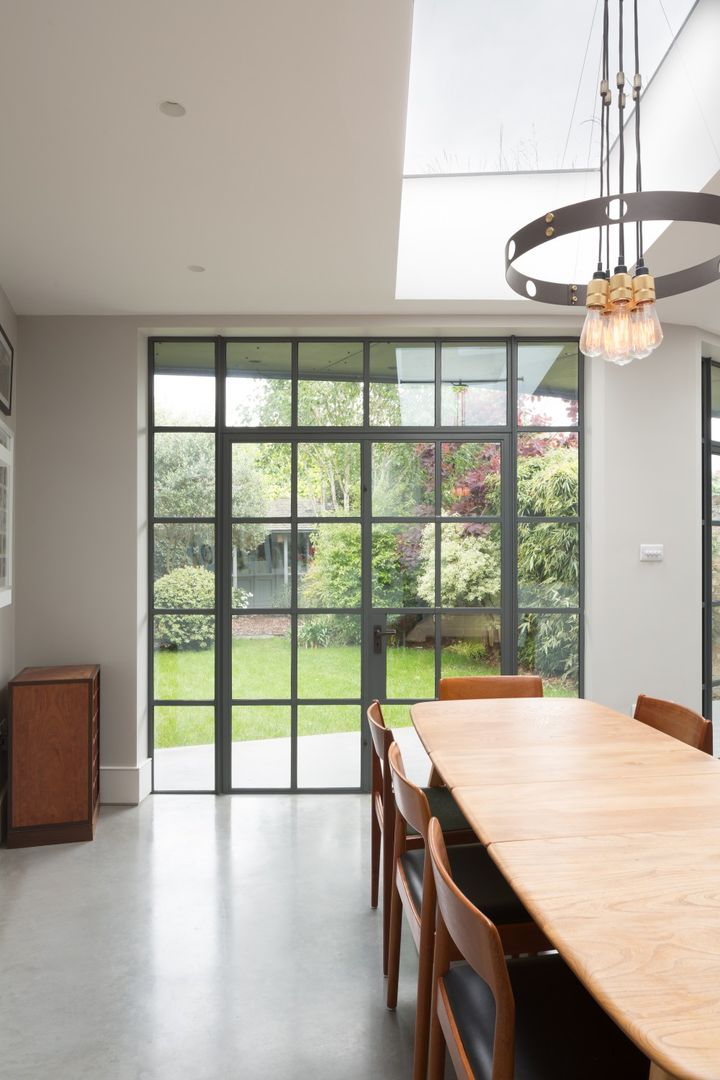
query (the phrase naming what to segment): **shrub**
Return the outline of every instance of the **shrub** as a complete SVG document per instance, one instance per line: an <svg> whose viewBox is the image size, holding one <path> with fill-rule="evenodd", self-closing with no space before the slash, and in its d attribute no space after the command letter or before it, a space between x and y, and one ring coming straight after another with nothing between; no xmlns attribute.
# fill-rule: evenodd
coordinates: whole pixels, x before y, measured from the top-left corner
<svg viewBox="0 0 720 1080"><path fill-rule="evenodd" d="M472 662L477 663L481 662L487 659L488 655L488 647L484 642L472 639L461 639L452 642L444 647L446 652Z"/></svg>
<svg viewBox="0 0 720 1080"><path fill-rule="evenodd" d="M155 604L156 608L215 608L215 575L202 567L185 566L172 571L157 580L154 587ZM162 614L155 618L155 647L170 649L204 649L213 647L215 616L205 615ZM241 590L233 590L233 604L238 607L246 607L250 595Z"/></svg>
<svg viewBox="0 0 720 1080"><path fill-rule="evenodd" d="M318 648L322 647L358 645L361 641L360 618L331 615L318 615L310 617L304 617L299 620L298 629L298 644L306 648Z"/></svg>

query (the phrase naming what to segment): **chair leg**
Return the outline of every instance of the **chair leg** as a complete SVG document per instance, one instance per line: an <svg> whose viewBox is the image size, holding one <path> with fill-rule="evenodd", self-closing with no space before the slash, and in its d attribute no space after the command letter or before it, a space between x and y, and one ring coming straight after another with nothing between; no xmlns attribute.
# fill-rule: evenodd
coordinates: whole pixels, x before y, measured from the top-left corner
<svg viewBox="0 0 720 1080"><path fill-rule="evenodd" d="M413 1080L426 1080L432 987L434 932L434 911L430 916L426 915L421 921L418 967L418 978L414 1051Z"/></svg>
<svg viewBox="0 0 720 1080"><path fill-rule="evenodd" d="M436 1001L437 988L434 986L430 1027L428 1059L427 1080L443 1080L445 1069L445 1056L446 1052L445 1039L437 1012Z"/></svg>
<svg viewBox="0 0 720 1080"><path fill-rule="evenodd" d="M396 885L393 882L390 912L388 974L387 997L387 1007L394 1010L397 1005L402 924L402 902Z"/></svg>
<svg viewBox="0 0 720 1080"><path fill-rule="evenodd" d="M390 927L392 898L394 890L394 866L393 837L389 833L389 829L386 821L383 831L382 843L383 879L383 975L387 976L390 938Z"/></svg>
<svg viewBox="0 0 720 1080"><path fill-rule="evenodd" d="M374 910L378 905L380 859L381 833L375 807L371 801L371 906Z"/></svg>

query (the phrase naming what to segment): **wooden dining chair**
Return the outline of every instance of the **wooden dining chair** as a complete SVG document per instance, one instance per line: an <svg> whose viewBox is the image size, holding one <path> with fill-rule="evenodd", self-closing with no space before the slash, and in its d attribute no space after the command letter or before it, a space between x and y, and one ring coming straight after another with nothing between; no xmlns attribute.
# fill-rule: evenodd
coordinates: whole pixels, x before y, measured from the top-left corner
<svg viewBox="0 0 720 1080"><path fill-rule="evenodd" d="M387 764L388 751L394 742L393 731L386 726L379 701L374 700L366 712L372 741L371 804L371 907L378 907L381 851L383 872L383 974L387 976L391 899L393 876L393 837L395 818L395 806L390 769ZM451 844L473 842L476 837L447 788L436 787L426 793L430 801L433 815L438 818ZM407 836L408 849L422 847L425 839L411 828Z"/></svg>
<svg viewBox="0 0 720 1080"><path fill-rule="evenodd" d="M640 694L637 699L634 714L634 718L691 746L712 755L713 751L713 735L711 722L692 710L676 703Z"/></svg>
<svg viewBox="0 0 720 1080"><path fill-rule="evenodd" d="M502 939L491 917L461 889L437 822L433 819L429 824L428 851L437 899L437 915L432 982L432 1009L427 1080L443 1080L446 1046L458 1077L467 1080L604 1080L614 1076L623 1080L647 1080L650 1063L598 1005L556 953L506 961ZM450 965L459 954L467 963Z"/></svg>
<svg viewBox="0 0 720 1080"><path fill-rule="evenodd" d="M431 1001L433 948L435 925L435 888L431 864L425 848L413 849L408 847L406 829L399 827L403 820L420 834L426 844L431 813L426 793L406 777L399 746L392 744L388 752L388 762L392 776L397 815L394 842L394 882L391 905L387 1006L393 1010L397 1004L403 908L418 952L418 972L413 1072L413 1080L425 1080L426 1074ZM465 891L488 912L498 926L504 949L510 953L532 953L552 947L531 918L482 845L477 843L456 845L446 848L454 877L461 882Z"/></svg>
<svg viewBox="0 0 720 1080"><path fill-rule="evenodd" d="M543 697L543 683L541 677L534 675L499 675L497 676L465 676L441 678L439 686L439 700L450 700L518 697L519 698L532 698Z"/></svg>

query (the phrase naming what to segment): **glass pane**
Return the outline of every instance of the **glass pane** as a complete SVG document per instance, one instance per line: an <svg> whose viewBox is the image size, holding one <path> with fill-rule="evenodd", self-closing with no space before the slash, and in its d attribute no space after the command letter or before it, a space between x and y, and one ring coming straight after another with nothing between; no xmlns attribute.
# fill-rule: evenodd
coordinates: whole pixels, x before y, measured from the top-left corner
<svg viewBox="0 0 720 1080"><path fill-rule="evenodd" d="M156 426L215 426L215 342L168 341L156 343L154 347L154 369L153 384L154 422Z"/></svg>
<svg viewBox="0 0 720 1080"><path fill-rule="evenodd" d="M299 350L298 422L301 426L361 426L363 421L363 342L326 342L300 343Z"/></svg>
<svg viewBox="0 0 720 1080"><path fill-rule="evenodd" d="M501 511L501 444L490 442L477 443L471 442L443 442L442 447L441 471L442 475L442 514L449 516L499 515Z"/></svg>
<svg viewBox="0 0 720 1080"><path fill-rule="evenodd" d="M441 408L441 422L443 426L456 426L507 425L507 350L504 342L484 344L443 344L441 353L442 375Z"/></svg>
<svg viewBox="0 0 720 1080"><path fill-rule="evenodd" d="M292 556L291 549L291 527L289 523L269 524L246 523L232 526L231 571L231 603L234 608L289 608L291 601Z"/></svg>
<svg viewBox="0 0 720 1080"><path fill-rule="evenodd" d="M328 516L358 516L360 512L361 488L361 456L359 443L327 442L299 443L297 454L298 516L303 517Z"/></svg>
<svg viewBox="0 0 720 1080"><path fill-rule="evenodd" d="M287 443L234 443L232 447L232 513L234 517L289 517L291 509L291 445Z"/></svg>
<svg viewBox="0 0 720 1080"><path fill-rule="evenodd" d="M0 465L0 588L9 587L9 546L10 542L9 529L9 517L10 513L9 496L9 466Z"/></svg>
<svg viewBox="0 0 720 1080"><path fill-rule="evenodd" d="M382 706L383 717L387 726L393 729L400 727L412 727L412 722L409 704L396 705L383 703ZM434 692L430 696L434 698Z"/></svg>
<svg viewBox="0 0 720 1080"><path fill-rule="evenodd" d="M232 771L231 782L233 788L289 788L291 780L291 712L288 706L233 706L232 711Z"/></svg>
<svg viewBox="0 0 720 1080"><path fill-rule="evenodd" d="M154 438L154 513L156 517L213 517L215 513L215 436L210 433L190 433L168 432L156 434Z"/></svg>
<svg viewBox="0 0 720 1080"><path fill-rule="evenodd" d="M417 700L435 697L435 621L433 615L407 614L388 614L386 628L396 632L395 637L385 639L387 644L386 657L386 697L391 698L408 698Z"/></svg>
<svg viewBox="0 0 720 1080"><path fill-rule="evenodd" d="M247 615L241 614L232 616L232 695L234 699L284 699L290 697L291 681L291 621L289 616L271 615Z"/></svg>
<svg viewBox="0 0 720 1080"><path fill-rule="evenodd" d="M518 602L520 607L559 607L576 606L578 601L579 552L578 528L575 524L544 523L540 524L520 524L518 529Z"/></svg>
<svg viewBox="0 0 720 1080"><path fill-rule="evenodd" d="M720 455L711 455L711 515L714 520L720 519Z"/></svg>
<svg viewBox="0 0 720 1080"><path fill-rule="evenodd" d="M712 610L712 680L720 679L720 608L714 607Z"/></svg>
<svg viewBox="0 0 720 1080"><path fill-rule="evenodd" d="M520 673L539 674L543 679L545 697L577 697L578 686L579 617L575 614L528 614L521 615L518 639L518 669Z"/></svg>
<svg viewBox="0 0 720 1080"><path fill-rule="evenodd" d="M167 523L154 525L154 555L155 607L214 607L215 537L214 525L206 524Z"/></svg>
<svg viewBox="0 0 720 1080"><path fill-rule="evenodd" d="M416 443L396 442L392 443L374 443L372 447L372 512L375 517L418 516L433 515L435 504L435 443Z"/></svg>
<svg viewBox="0 0 720 1080"><path fill-rule="evenodd" d="M370 344L370 425L434 427L435 422L435 349L433 344L418 344L382 342Z"/></svg>
<svg viewBox="0 0 720 1080"><path fill-rule="evenodd" d="M215 696L214 643L214 615L179 615L157 615L154 619L154 693L156 699L213 700Z"/></svg>
<svg viewBox="0 0 720 1080"><path fill-rule="evenodd" d="M501 673L501 616L488 614L443 614L441 618L441 677L497 675Z"/></svg>
<svg viewBox="0 0 720 1080"><path fill-rule="evenodd" d="M556 433L548 434L537 433L518 436L517 490L518 516L559 517L570 517L578 515L578 436L573 433Z"/></svg>
<svg viewBox="0 0 720 1080"><path fill-rule="evenodd" d="M720 441L720 366L713 364L711 366L711 441Z"/></svg>
<svg viewBox="0 0 720 1080"><path fill-rule="evenodd" d="M155 706L154 711L154 788L158 791L211 791L215 789L215 735L214 706Z"/></svg>
<svg viewBox="0 0 720 1080"><path fill-rule="evenodd" d="M500 607L501 566L501 528L499 524L486 525L476 524L450 524L441 526L441 606L446 607Z"/></svg>
<svg viewBox="0 0 720 1080"><path fill-rule="evenodd" d="M711 529L711 576L712 594L711 599L716 600L720 600L720 526L713 526Z"/></svg>
<svg viewBox="0 0 720 1080"><path fill-rule="evenodd" d="M578 348L575 342L558 343L524 342L518 345L518 423L522 426L557 426L574 425L578 423Z"/></svg>
<svg viewBox="0 0 720 1080"><path fill-rule="evenodd" d="M397 524L374 524L372 532L372 591L374 607L434 606L435 600L435 525L416 523L407 525Z"/></svg>
<svg viewBox="0 0 720 1080"><path fill-rule="evenodd" d="M360 698L361 616L339 615L304 615L298 617L298 696L302 698Z"/></svg>
<svg viewBox="0 0 720 1080"><path fill-rule="evenodd" d="M306 788L339 787L360 787L360 733L361 711L357 706L337 705L317 706L298 706L298 741L297 746L298 786Z"/></svg>
<svg viewBox="0 0 720 1080"><path fill-rule="evenodd" d="M361 603L361 528L360 524L324 522L316 525L304 524L298 525L298 606L303 607L359 607Z"/></svg>
<svg viewBox="0 0 720 1080"><path fill-rule="evenodd" d="M257 427L291 426L291 344L287 342L228 342L226 348L227 377L226 382L226 421L228 426Z"/></svg>

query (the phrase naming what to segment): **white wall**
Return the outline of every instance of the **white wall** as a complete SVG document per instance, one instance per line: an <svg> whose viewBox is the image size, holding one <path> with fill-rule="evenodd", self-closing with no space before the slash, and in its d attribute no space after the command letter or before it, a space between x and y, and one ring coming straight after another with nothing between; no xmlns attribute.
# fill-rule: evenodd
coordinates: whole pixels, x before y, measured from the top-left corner
<svg viewBox="0 0 720 1080"><path fill-rule="evenodd" d="M666 325L663 345L651 356L622 368L599 362L588 362L587 467L586 696L626 712L640 691L674 700L700 710L702 681L701 438L701 338L697 330ZM660 564L639 562L640 543L663 543L665 560Z"/></svg>
<svg viewBox="0 0 720 1080"><path fill-rule="evenodd" d="M21 442L17 459L16 508L17 547L16 665L99 661L103 669L101 757L103 800L136 802L147 788L146 523L146 324L131 317L57 318L21 318L23 355L17 378ZM597 361L588 368L586 695L625 710L642 690L699 707L701 690L700 337L695 330L666 326L666 341L654 356L619 370ZM493 334L512 329L482 318L445 320L426 317L400 321L369 318L351 326L336 319L265 321L261 327L239 319L152 320L153 330L182 333L442 333ZM539 316L522 320L522 333L573 333L578 321L548 324ZM664 542L666 559L661 566L638 563L640 542Z"/></svg>
<svg viewBox="0 0 720 1080"><path fill-rule="evenodd" d="M9 680L16 672L15 633L16 610L18 601L17 588L17 576L14 574L12 604L0 609L0 688L4 688ZM8 416L2 415L3 420L17 436L16 420L18 400L17 389L19 365L18 330L16 316L4 292L0 288L0 323L14 347L14 383L11 402L12 414ZM0 716L6 715L6 704L3 698L0 704ZM15 465L17 470L18 452L17 441L15 451Z"/></svg>

